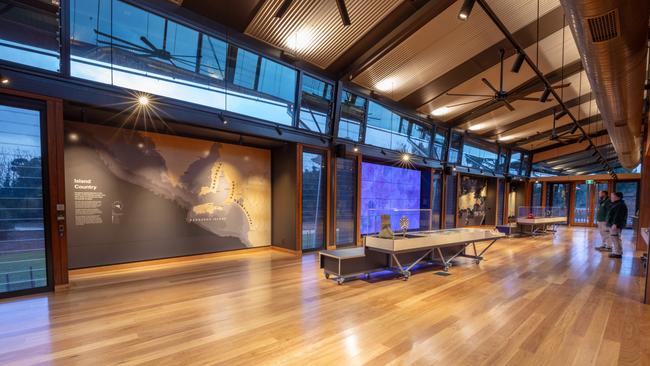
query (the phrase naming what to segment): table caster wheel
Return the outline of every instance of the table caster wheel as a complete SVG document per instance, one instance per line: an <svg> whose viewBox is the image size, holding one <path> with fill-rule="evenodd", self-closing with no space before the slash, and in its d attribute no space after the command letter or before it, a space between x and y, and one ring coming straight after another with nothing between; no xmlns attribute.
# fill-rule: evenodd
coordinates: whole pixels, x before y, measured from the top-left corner
<svg viewBox="0 0 650 366"><path fill-rule="evenodd" d="M338 285L342 285L344 283L345 279L343 278L338 278L336 281Z"/></svg>
<svg viewBox="0 0 650 366"><path fill-rule="evenodd" d="M325 278L328 279L330 278L330 274L329 273L325 273Z"/></svg>
<svg viewBox="0 0 650 366"><path fill-rule="evenodd" d="M445 272L448 272L449 270L449 266L445 266L444 269Z"/></svg>
<svg viewBox="0 0 650 366"><path fill-rule="evenodd" d="M410 271L404 271L401 278L403 281L407 281L410 277L411 275Z"/></svg>

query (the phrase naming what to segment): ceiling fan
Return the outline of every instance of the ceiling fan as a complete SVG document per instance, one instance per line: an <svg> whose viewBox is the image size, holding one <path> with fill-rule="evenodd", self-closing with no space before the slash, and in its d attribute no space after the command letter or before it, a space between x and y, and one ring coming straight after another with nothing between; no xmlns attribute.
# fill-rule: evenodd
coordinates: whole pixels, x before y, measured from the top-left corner
<svg viewBox="0 0 650 366"><path fill-rule="evenodd" d="M557 118L557 116L554 111L552 130L551 131L551 135L549 136L549 140L554 141L556 141L564 145L573 142L568 139L564 139L564 136L570 135L576 131L567 131L563 133L559 134L558 133L556 129L556 121L560 118Z"/></svg>
<svg viewBox="0 0 650 366"><path fill-rule="evenodd" d="M533 101L540 101L539 98L520 96L522 97L512 97L509 93L503 89L504 68L504 56L505 52L504 48L499 50L500 62L500 66L499 89L497 89L485 78L480 79L488 88L495 93L491 95L485 94L465 94L445 93L449 96L466 97L478 97L479 99L472 101L445 106L448 108L492 100L505 106L508 110L513 111L515 110L510 101L520 100ZM570 83L563 84L553 87L555 89L564 88L570 86ZM548 98L546 101L552 101L552 98Z"/></svg>

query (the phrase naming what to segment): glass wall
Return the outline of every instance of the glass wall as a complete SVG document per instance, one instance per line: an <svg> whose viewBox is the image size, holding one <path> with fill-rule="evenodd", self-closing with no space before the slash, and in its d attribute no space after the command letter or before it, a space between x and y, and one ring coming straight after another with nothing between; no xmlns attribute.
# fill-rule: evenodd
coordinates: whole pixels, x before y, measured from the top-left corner
<svg viewBox="0 0 650 366"><path fill-rule="evenodd" d="M71 30L71 75L76 77L225 110L284 125L293 125L297 78L298 71L180 24L118 0L71 0L70 26Z"/></svg>
<svg viewBox="0 0 650 366"><path fill-rule="evenodd" d="M447 131L440 129L436 129L434 137L433 145L434 153L434 158L439 160L444 161L446 157L445 156L447 141Z"/></svg>
<svg viewBox="0 0 650 366"><path fill-rule="evenodd" d="M43 201L42 150L41 145L41 116L40 111L0 105L0 293L12 292L48 286Z"/></svg>
<svg viewBox="0 0 650 366"><path fill-rule="evenodd" d="M569 183L548 183L546 207L553 208L564 208L566 213L569 206Z"/></svg>
<svg viewBox="0 0 650 366"><path fill-rule="evenodd" d="M355 142L359 142L361 139L361 133L364 122L366 118L367 99L352 93L344 91L341 94L340 116L337 137Z"/></svg>
<svg viewBox="0 0 650 366"><path fill-rule="evenodd" d="M357 163L356 159L336 158L336 213L336 245L356 244L356 208L357 200L356 196L357 184Z"/></svg>
<svg viewBox="0 0 650 366"><path fill-rule="evenodd" d="M432 184L432 226L433 230L441 228L441 221L442 199L442 172L434 172L432 179L433 179Z"/></svg>
<svg viewBox="0 0 650 366"><path fill-rule="evenodd" d="M299 127L315 132L328 135L330 127L330 118L332 109L333 95L333 85L304 74L301 81L301 106L299 118Z"/></svg>
<svg viewBox="0 0 650 366"><path fill-rule="evenodd" d="M522 165L522 156L521 152L518 152L512 151L509 165L509 169L508 171L510 175L517 176L521 175Z"/></svg>
<svg viewBox="0 0 650 366"><path fill-rule="evenodd" d="M462 135L456 131L452 131L451 136L448 154L448 162L454 164L458 163L459 161L462 142Z"/></svg>
<svg viewBox="0 0 650 366"><path fill-rule="evenodd" d="M591 186L585 183L576 183L575 186L574 196L573 219L573 224L587 224L590 222L591 212Z"/></svg>
<svg viewBox="0 0 650 366"><path fill-rule="evenodd" d="M430 156L431 130L427 127L420 125L397 114L377 103L370 101L368 107L365 143L371 145L392 150L428 157Z"/></svg>
<svg viewBox="0 0 650 366"><path fill-rule="evenodd" d="M57 72L60 70L59 13L58 1L46 0L0 0L0 59L20 64Z"/></svg>
<svg viewBox="0 0 650 366"><path fill-rule="evenodd" d="M325 245L325 228L327 205L326 201L327 197L326 176L327 176L326 157L325 153L321 152L304 151L302 155L302 216L301 241L303 250L314 250L323 248Z"/></svg>
<svg viewBox="0 0 650 366"><path fill-rule="evenodd" d="M498 201L499 199L498 208L499 206L498 213L497 224L499 225L503 225L504 223L505 212L506 206L506 200L507 196L505 190L505 180L503 179L499 179L498 182Z"/></svg>
<svg viewBox="0 0 650 366"><path fill-rule="evenodd" d="M457 176L455 173L446 176L446 195L445 224L445 228L454 228L456 225L456 215L457 193Z"/></svg>
<svg viewBox="0 0 650 366"><path fill-rule="evenodd" d="M543 183L539 182L535 182L532 186L531 205L532 206L542 206L542 195Z"/></svg>
<svg viewBox="0 0 650 366"><path fill-rule="evenodd" d="M623 193L624 197L623 198L628 208L628 215L627 226L632 228L634 221L632 216L636 216L638 208L638 181L619 181L615 183L615 191Z"/></svg>
<svg viewBox="0 0 650 366"><path fill-rule="evenodd" d="M491 151L485 148L482 148L470 143L465 143L463 147L463 151L461 165L472 168L481 169L492 171L496 171L497 157L498 157L496 151Z"/></svg>

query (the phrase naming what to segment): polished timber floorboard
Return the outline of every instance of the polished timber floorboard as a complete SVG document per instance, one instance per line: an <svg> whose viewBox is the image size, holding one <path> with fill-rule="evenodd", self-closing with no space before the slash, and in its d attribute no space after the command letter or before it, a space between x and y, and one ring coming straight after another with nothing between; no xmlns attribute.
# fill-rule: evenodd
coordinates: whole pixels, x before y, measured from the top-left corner
<svg viewBox="0 0 650 366"><path fill-rule="evenodd" d="M639 261L631 250L630 236L625 236L627 251L622 261L612 260L592 249L593 228L562 229L555 237L504 239L496 244L479 267L467 260L459 260L446 278L435 274L435 270L420 270L406 282L383 275L339 285L323 278L313 254L298 258L281 252L264 250L190 260L175 260L148 266L126 266L98 271L84 271L73 274L71 288L67 291L0 301L0 365L60 364L64 365L336 365L650 365L650 306L640 304L642 281Z"/></svg>

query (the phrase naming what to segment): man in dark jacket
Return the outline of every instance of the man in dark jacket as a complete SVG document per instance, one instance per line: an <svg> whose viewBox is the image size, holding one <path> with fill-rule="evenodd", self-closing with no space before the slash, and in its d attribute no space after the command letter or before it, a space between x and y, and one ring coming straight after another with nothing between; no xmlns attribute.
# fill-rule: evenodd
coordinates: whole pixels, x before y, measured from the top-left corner
<svg viewBox="0 0 650 366"><path fill-rule="evenodd" d="M623 194L620 192L614 192L610 197L612 204L607 216L607 225L610 231L610 239L613 249L609 256L611 258L622 258L622 252L621 231L626 226L628 213L628 209L623 199Z"/></svg>
<svg viewBox="0 0 650 366"><path fill-rule="evenodd" d="M596 249L603 251L611 251L612 246L609 239L610 234L607 225L607 216L610 208L612 204L609 197L609 193L606 191L599 191L599 199L597 211L596 220L600 236L601 236L602 244L600 245L596 245Z"/></svg>

